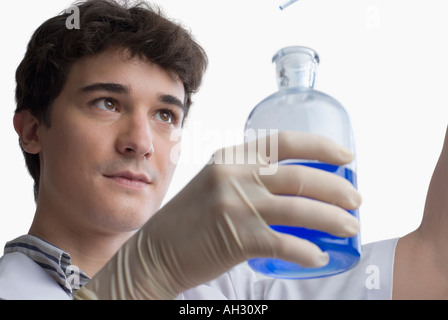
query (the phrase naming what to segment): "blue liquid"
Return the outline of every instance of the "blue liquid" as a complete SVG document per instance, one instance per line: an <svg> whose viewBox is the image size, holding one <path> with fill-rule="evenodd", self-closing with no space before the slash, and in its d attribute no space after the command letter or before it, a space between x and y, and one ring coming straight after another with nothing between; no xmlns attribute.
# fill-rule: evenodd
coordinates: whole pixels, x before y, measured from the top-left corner
<svg viewBox="0 0 448 320"><path fill-rule="evenodd" d="M316 244L324 251L328 253L330 258L329 262L326 266L319 268L304 268L297 264L278 259L268 258L257 258L249 260L249 265L255 270L269 276L277 278L296 279L316 278L338 274L343 272L355 266L361 257L361 247L359 233L355 236L350 238L342 238L323 232L300 227L280 226L271 226L271 228L279 232L291 234L301 238L306 239ZM304 165L328 171L343 177L348 180L356 187L356 173L347 168L323 163L290 163L286 165ZM359 219L358 210L349 211L352 215Z"/></svg>

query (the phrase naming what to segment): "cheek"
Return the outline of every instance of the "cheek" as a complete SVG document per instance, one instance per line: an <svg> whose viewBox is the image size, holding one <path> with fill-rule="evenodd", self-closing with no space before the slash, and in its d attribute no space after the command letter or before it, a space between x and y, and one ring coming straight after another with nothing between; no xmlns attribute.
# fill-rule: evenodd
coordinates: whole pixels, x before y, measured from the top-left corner
<svg viewBox="0 0 448 320"><path fill-rule="evenodd" d="M177 155L180 151L178 143L173 141L166 141L165 139L164 143L159 144L155 149L159 172L160 184L162 188L167 189L171 180L177 165Z"/></svg>
<svg viewBox="0 0 448 320"><path fill-rule="evenodd" d="M50 128L49 133L46 138L43 150L45 166L52 171L58 171L54 174L71 177L69 179L77 180L85 175L91 174L92 166L101 155L104 148L107 144L107 140L101 137L98 132L87 128L83 128L68 126L61 128L55 127Z"/></svg>

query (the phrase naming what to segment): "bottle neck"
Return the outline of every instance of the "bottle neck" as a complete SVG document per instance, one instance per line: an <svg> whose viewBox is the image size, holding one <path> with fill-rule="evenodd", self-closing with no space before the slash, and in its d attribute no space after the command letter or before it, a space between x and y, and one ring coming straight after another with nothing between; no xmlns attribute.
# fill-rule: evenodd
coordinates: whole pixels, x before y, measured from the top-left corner
<svg viewBox="0 0 448 320"><path fill-rule="evenodd" d="M279 90L296 87L312 89L314 86L316 72L319 61L319 58L317 54L314 50L304 47L288 47L278 51L273 58L273 62L275 65L276 71L277 83Z"/></svg>

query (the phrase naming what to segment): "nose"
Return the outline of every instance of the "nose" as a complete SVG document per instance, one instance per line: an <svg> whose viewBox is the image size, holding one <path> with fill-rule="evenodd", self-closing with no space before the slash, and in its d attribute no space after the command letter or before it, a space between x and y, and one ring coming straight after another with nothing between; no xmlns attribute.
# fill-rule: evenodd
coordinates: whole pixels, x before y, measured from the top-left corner
<svg viewBox="0 0 448 320"><path fill-rule="evenodd" d="M153 137L151 131L150 125L147 116L142 114L135 114L133 115L128 115L121 124L121 129L117 140L116 149L122 154L127 156L140 158L141 157L147 158L154 153Z"/></svg>

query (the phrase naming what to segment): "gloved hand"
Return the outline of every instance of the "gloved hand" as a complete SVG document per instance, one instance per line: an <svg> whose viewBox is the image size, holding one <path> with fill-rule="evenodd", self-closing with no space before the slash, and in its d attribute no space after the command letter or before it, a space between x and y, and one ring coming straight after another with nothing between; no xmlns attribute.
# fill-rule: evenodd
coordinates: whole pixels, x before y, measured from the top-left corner
<svg viewBox="0 0 448 320"><path fill-rule="evenodd" d="M362 199L350 182L331 173L304 166L278 166L274 163L267 164L267 158L257 154L258 164L218 164L226 153L236 158L242 155L244 159L254 158L247 144L240 148L230 148L221 150L214 155L212 163L205 166L190 183L152 217L117 253L86 286L75 294L75 299L171 299L186 290L211 280L243 261L256 257L274 257L294 262L306 267L321 267L328 263L329 257L314 244L294 236L276 232L270 228L269 224L300 226L323 231L342 237L353 237L359 230L359 222L344 209L357 209ZM303 159L315 159L328 163L339 165L351 162L354 156L346 149L323 137L295 132L281 132L276 136L266 137L278 139L278 159L298 158ZM271 174L260 174L260 169L273 169Z"/></svg>

